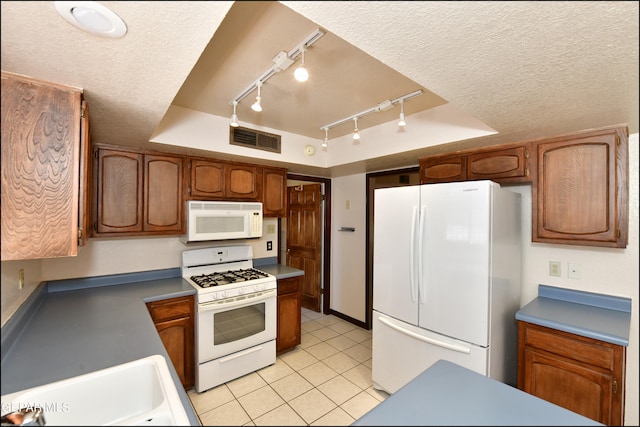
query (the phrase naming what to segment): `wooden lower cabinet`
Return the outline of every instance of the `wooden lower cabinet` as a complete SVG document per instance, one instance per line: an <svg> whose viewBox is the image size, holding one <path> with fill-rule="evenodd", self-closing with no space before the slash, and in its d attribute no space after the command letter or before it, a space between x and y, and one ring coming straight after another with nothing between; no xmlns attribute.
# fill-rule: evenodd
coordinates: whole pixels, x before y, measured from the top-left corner
<svg viewBox="0 0 640 427"><path fill-rule="evenodd" d="M302 287L303 275L294 277L282 279L278 279L277 314L277 324L276 353L280 354L285 352L291 350L301 343L301 318L302 296Z"/></svg>
<svg viewBox="0 0 640 427"><path fill-rule="evenodd" d="M180 378L183 386L188 389L194 385L195 375L194 332L194 296L187 296L147 303L147 307L151 315L159 335Z"/></svg>
<svg viewBox="0 0 640 427"><path fill-rule="evenodd" d="M518 321L518 388L526 392L606 425L622 425L624 420L625 369L626 347L525 322Z"/></svg>

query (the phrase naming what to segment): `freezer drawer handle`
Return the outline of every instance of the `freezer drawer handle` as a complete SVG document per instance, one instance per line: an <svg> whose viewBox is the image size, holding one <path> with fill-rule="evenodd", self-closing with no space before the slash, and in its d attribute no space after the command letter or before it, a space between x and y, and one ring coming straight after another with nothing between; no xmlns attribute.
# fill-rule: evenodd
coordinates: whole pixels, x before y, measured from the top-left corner
<svg viewBox="0 0 640 427"><path fill-rule="evenodd" d="M444 348L463 353L470 355L471 349L465 346L452 344L440 341L427 337L418 334L400 327L400 326L394 324L385 318L379 317L378 320L382 323L390 327L395 330L411 337L427 343L435 345Z"/></svg>

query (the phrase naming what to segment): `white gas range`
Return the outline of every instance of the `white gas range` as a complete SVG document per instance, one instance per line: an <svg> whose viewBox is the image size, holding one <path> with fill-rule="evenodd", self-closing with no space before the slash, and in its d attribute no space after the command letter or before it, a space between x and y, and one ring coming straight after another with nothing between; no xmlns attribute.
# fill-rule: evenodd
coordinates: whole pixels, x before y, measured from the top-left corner
<svg viewBox="0 0 640 427"><path fill-rule="evenodd" d="M253 268L253 254L251 246L224 246L182 251L182 277L197 290L196 302L197 318L195 323L196 378L196 391L201 392L269 365L275 363L276 316L277 284L275 276Z"/></svg>

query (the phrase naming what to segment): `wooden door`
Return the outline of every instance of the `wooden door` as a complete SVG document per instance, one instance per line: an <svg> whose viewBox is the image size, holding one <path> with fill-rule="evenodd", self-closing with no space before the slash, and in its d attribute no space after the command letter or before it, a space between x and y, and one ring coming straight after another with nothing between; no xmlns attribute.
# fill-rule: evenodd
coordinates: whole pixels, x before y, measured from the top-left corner
<svg viewBox="0 0 640 427"><path fill-rule="evenodd" d="M286 265L305 271L302 290L302 306L313 311L320 311L322 288L321 290L322 222L321 209L322 203L321 184L312 184L288 187L287 242L287 254Z"/></svg>

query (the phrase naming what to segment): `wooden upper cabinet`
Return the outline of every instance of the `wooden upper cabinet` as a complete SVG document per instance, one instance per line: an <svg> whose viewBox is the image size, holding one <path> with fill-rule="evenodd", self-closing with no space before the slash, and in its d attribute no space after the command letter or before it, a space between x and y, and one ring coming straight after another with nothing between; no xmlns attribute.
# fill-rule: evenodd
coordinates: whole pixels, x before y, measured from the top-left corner
<svg viewBox="0 0 640 427"><path fill-rule="evenodd" d="M466 180L466 167L465 156L461 155L439 155L422 158L420 160L420 182L423 184L432 183L447 182L462 181Z"/></svg>
<svg viewBox="0 0 640 427"><path fill-rule="evenodd" d="M159 234L176 235L184 232L183 161L183 157L148 153L114 147L106 148L101 146L96 149L96 164L94 168L96 173L96 195L94 219L94 236L115 234L120 235L154 235Z"/></svg>
<svg viewBox="0 0 640 427"><path fill-rule="evenodd" d="M226 165L225 199L236 199L244 201L260 201L262 196L262 169L256 166L235 164L230 163Z"/></svg>
<svg viewBox="0 0 640 427"><path fill-rule="evenodd" d="M537 168L537 176L532 187L532 241L541 242L610 247L627 247L628 237L628 130L626 126L619 125L535 142L533 144Z"/></svg>
<svg viewBox="0 0 640 427"><path fill-rule="evenodd" d="M518 144L514 146L505 146L496 149L480 150L477 153L466 155L467 169L467 180L480 180L489 179L500 183L519 182L529 182L531 179L529 172L528 162L530 149L530 144Z"/></svg>
<svg viewBox="0 0 640 427"><path fill-rule="evenodd" d="M144 196L144 217L143 230L148 231L176 231L180 232L184 231L182 182L183 168L183 157L152 155L144 155L145 168L144 175Z"/></svg>
<svg viewBox="0 0 640 427"><path fill-rule="evenodd" d="M225 184L226 176L225 163L207 160L189 159L189 192L188 199L205 200L212 199L216 200L224 199L225 195Z"/></svg>
<svg viewBox="0 0 640 427"><path fill-rule="evenodd" d="M77 255L79 223L84 222L79 216L79 194L81 182L85 178L80 171L81 150L82 126L82 91L77 89L38 80L15 74L2 72L1 109L2 142L1 146L2 186L1 221L1 260L18 260L73 256Z"/></svg>
<svg viewBox="0 0 640 427"><path fill-rule="evenodd" d="M141 232L143 228L142 218L143 208L143 191L144 157L143 153L98 148L96 152L97 165L94 170L97 172L96 205L94 234L109 233Z"/></svg>
<svg viewBox="0 0 640 427"><path fill-rule="evenodd" d="M525 143L514 144L486 147L474 150L461 151L454 154L448 154L425 157L420 159L420 178L422 184L471 180L490 180L500 183L516 183L531 182L531 177L529 171L529 161L530 143Z"/></svg>
<svg viewBox="0 0 640 427"><path fill-rule="evenodd" d="M262 199L263 203L263 216L268 217L284 217L287 213L287 170L279 168L263 168L263 195Z"/></svg>

